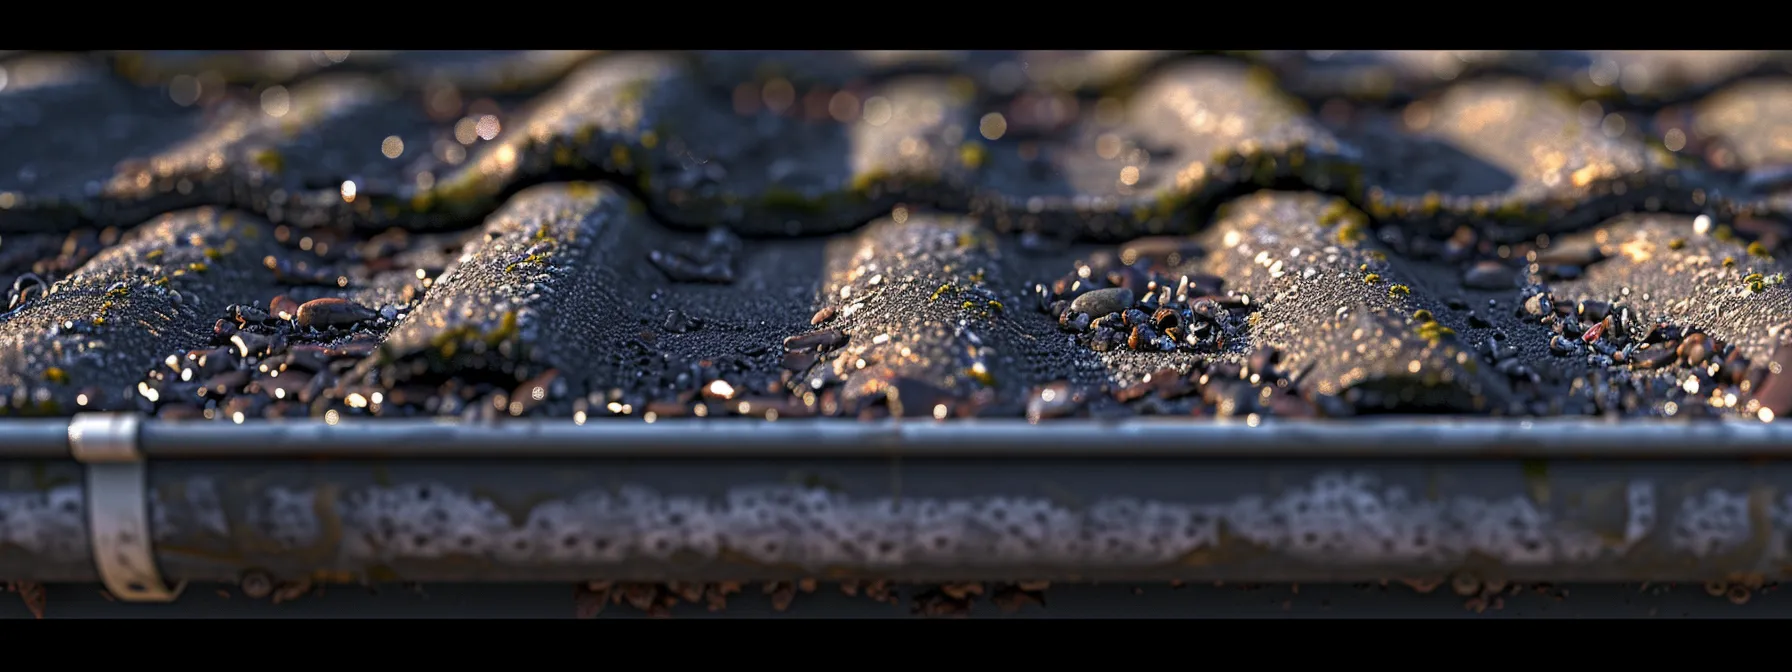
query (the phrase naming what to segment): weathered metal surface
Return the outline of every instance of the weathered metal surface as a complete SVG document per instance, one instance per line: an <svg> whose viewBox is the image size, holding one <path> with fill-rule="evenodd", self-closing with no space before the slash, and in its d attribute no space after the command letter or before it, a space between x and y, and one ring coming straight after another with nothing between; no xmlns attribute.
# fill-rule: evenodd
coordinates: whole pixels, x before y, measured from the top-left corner
<svg viewBox="0 0 1792 672"><path fill-rule="evenodd" d="M872 422L819 420L767 423L746 419L693 419L640 423L581 423L565 420L518 420L471 424L442 420L352 420L335 423L261 421L244 424L152 421L142 422L140 449L154 460L270 461L315 458L370 460L453 458L511 460L547 457L596 459L737 457L851 459L898 456L925 458L1148 458L1483 459L1703 459L1792 457L1792 426L1742 421L1591 421L1572 419L1521 421L1469 418L1406 418L1189 423L1172 418L1111 420L1072 420L1053 423L1047 431L1023 421L995 420L948 422L891 420ZM68 423L62 420L13 420L0 425L0 460L57 460L69 457Z"/></svg>
<svg viewBox="0 0 1792 672"><path fill-rule="evenodd" d="M798 457L816 459L859 459L894 456L947 459L1001 458L1018 460L1068 457L1117 461L1137 457L1180 458L1446 459L1485 457L1514 459L1635 458L1717 459L1792 455L1792 427L1770 423L1546 420L1448 419L1403 418L1338 421L1219 421L1194 423L1169 418L1116 421L1063 421L1044 427L1010 420L865 422L822 420L764 423L751 420L670 420L649 424L527 420L490 423L465 423L425 420L360 420L333 424L310 422L237 424L148 422L143 429L143 449L154 459L262 460L319 457L374 460L428 458L520 459L550 457L593 459Z"/></svg>
<svg viewBox="0 0 1792 672"><path fill-rule="evenodd" d="M1520 580L1708 580L1738 575L1776 577L1787 563L1787 530L1792 527L1792 467L1772 462L1561 460L1132 459L919 456L770 458L738 457L350 462L161 461L150 464L151 513L159 563L170 580L232 580L250 571L327 580L784 580L813 577L937 580L1011 579L1316 581L1441 576L1462 572ZM0 504L0 575L34 581L91 580L82 488L74 465L11 462Z"/></svg>

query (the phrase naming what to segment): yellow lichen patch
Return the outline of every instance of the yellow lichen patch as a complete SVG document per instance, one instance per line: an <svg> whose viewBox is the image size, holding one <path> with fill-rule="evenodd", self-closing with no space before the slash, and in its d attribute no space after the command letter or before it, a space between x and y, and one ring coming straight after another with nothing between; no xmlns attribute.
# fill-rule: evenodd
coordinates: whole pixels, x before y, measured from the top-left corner
<svg viewBox="0 0 1792 672"><path fill-rule="evenodd" d="M987 151L980 143L972 142L967 142L960 146L960 161L966 168L975 169L980 168L987 159Z"/></svg>
<svg viewBox="0 0 1792 672"><path fill-rule="evenodd" d="M1686 240L1683 238L1675 238L1670 240L1668 245L1671 250L1682 250L1686 245Z"/></svg>
<svg viewBox="0 0 1792 672"><path fill-rule="evenodd" d="M150 250L145 256L145 259L153 263L158 261L164 256L164 251L160 249Z"/></svg>
<svg viewBox="0 0 1792 672"><path fill-rule="evenodd" d="M1379 274L1369 273L1364 278L1365 283L1370 284L1376 284L1380 282L1382 278Z"/></svg>
<svg viewBox="0 0 1792 672"><path fill-rule="evenodd" d="M854 174L849 186L851 191L856 194L863 195L869 192L872 187L888 180L890 175L881 171L869 171L861 173Z"/></svg>
<svg viewBox="0 0 1792 672"><path fill-rule="evenodd" d="M276 173L282 172L284 168L284 159L278 151L270 149L264 149L253 153L252 160L254 164L267 172Z"/></svg>
<svg viewBox="0 0 1792 672"><path fill-rule="evenodd" d="M1416 334L1435 347L1444 337L1454 335L1454 330L1433 320L1421 321L1415 330Z"/></svg>
<svg viewBox="0 0 1792 672"><path fill-rule="evenodd" d="M209 269L207 264L200 262L196 262L188 265L187 270L194 273L206 273Z"/></svg>
<svg viewBox="0 0 1792 672"><path fill-rule="evenodd" d="M1748 254L1757 258L1766 259L1771 259L1771 256L1766 246L1759 242L1753 242L1748 245L1747 250Z"/></svg>
<svg viewBox="0 0 1792 672"><path fill-rule="evenodd" d="M632 166L632 158L627 148L619 143L611 147L611 159L613 164L617 169L624 170L629 170Z"/></svg>
<svg viewBox="0 0 1792 672"><path fill-rule="evenodd" d="M488 345L495 346L514 337L518 332L518 314L514 310L505 313L501 319L498 328L486 335L486 341Z"/></svg>
<svg viewBox="0 0 1792 672"><path fill-rule="evenodd" d="M565 185L565 192L568 196L579 199L591 199L596 197L598 192L596 186L587 182L572 182Z"/></svg>
<svg viewBox="0 0 1792 672"><path fill-rule="evenodd" d="M1426 322L1434 322L1436 317L1428 310L1424 309L1420 309L1415 311L1412 315L1413 320L1423 323Z"/></svg>
<svg viewBox="0 0 1792 672"><path fill-rule="evenodd" d="M215 248L206 248L203 253L206 258L214 261L219 259L224 255L221 251Z"/></svg>
<svg viewBox="0 0 1792 672"><path fill-rule="evenodd" d="M1426 193L1421 204L1421 211L1428 216L1437 214L1442 209L1442 196L1438 193L1434 191Z"/></svg>
<svg viewBox="0 0 1792 672"><path fill-rule="evenodd" d="M1397 298L1411 295L1410 287L1405 285L1397 284L1389 287L1389 294L1390 298Z"/></svg>
<svg viewBox="0 0 1792 672"><path fill-rule="evenodd" d="M931 296L929 300L930 302L939 300L946 292L955 291L955 287L948 283L949 284L942 284Z"/></svg>
<svg viewBox="0 0 1792 672"><path fill-rule="evenodd" d="M50 367L44 371L43 376L45 381L57 384L67 384L70 378L64 369L57 367Z"/></svg>
<svg viewBox="0 0 1792 672"><path fill-rule="evenodd" d="M1329 228L1343 222L1350 215L1352 210L1347 202L1340 200L1332 200L1320 214L1317 224L1322 228Z"/></svg>

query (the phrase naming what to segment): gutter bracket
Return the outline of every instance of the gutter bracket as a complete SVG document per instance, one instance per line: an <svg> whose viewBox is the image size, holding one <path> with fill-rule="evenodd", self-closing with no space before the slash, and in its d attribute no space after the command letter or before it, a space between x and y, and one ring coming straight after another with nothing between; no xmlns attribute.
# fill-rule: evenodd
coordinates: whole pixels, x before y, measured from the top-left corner
<svg viewBox="0 0 1792 672"><path fill-rule="evenodd" d="M155 563L152 532L149 525L146 463L138 445L140 418L137 414L87 413L74 415L67 430L71 455L85 466L85 495L91 551L99 577L113 597L126 602L166 603L175 601L184 589L185 583L169 588Z"/></svg>

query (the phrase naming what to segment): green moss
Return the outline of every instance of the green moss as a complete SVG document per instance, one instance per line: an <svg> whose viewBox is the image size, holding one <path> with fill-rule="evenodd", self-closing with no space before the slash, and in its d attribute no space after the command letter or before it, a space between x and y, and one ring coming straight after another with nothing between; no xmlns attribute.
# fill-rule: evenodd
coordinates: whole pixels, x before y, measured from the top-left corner
<svg viewBox="0 0 1792 672"><path fill-rule="evenodd" d="M284 158L278 151L271 149L264 149L256 152L252 155L252 160L255 165L270 173L281 173L284 168Z"/></svg>
<svg viewBox="0 0 1792 672"><path fill-rule="evenodd" d="M1340 243L1351 244L1357 243L1366 239L1368 235L1368 224L1367 217L1357 212L1352 212L1341 221L1336 233L1337 239Z"/></svg>
<svg viewBox="0 0 1792 672"><path fill-rule="evenodd" d="M1332 200L1321 212L1317 221L1318 225L1322 228L1330 228L1344 221L1352 212L1351 206L1343 200Z"/></svg>
<svg viewBox="0 0 1792 672"><path fill-rule="evenodd" d="M874 186L891 181L892 175L885 170L868 170L854 175L849 185L851 192L861 197L868 196Z"/></svg>
<svg viewBox="0 0 1792 672"><path fill-rule="evenodd" d="M799 192L786 188L773 186L767 189L761 200L764 206L771 209L798 212L808 214L819 214L825 211L825 205L818 199L809 197Z"/></svg>
<svg viewBox="0 0 1792 672"><path fill-rule="evenodd" d="M639 103L645 99L651 86L651 81L644 79L631 81L621 86L617 92L614 101L624 105L631 105Z"/></svg>
<svg viewBox="0 0 1792 672"><path fill-rule="evenodd" d="M516 336L518 332L518 314L515 310L507 312L501 319L499 326L485 336L485 340L488 345L495 346Z"/></svg>

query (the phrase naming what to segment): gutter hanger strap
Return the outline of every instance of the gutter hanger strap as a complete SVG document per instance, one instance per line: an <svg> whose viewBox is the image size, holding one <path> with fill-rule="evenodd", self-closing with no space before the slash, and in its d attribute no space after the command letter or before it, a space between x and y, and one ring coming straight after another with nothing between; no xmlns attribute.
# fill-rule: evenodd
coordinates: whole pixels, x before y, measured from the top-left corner
<svg viewBox="0 0 1792 672"><path fill-rule="evenodd" d="M69 447L74 458L85 465L88 526L96 570L110 593L125 602L171 602L177 599L185 584L169 589L155 564L149 520L145 464L137 445L140 421L136 414L80 414L73 418L68 429Z"/></svg>

